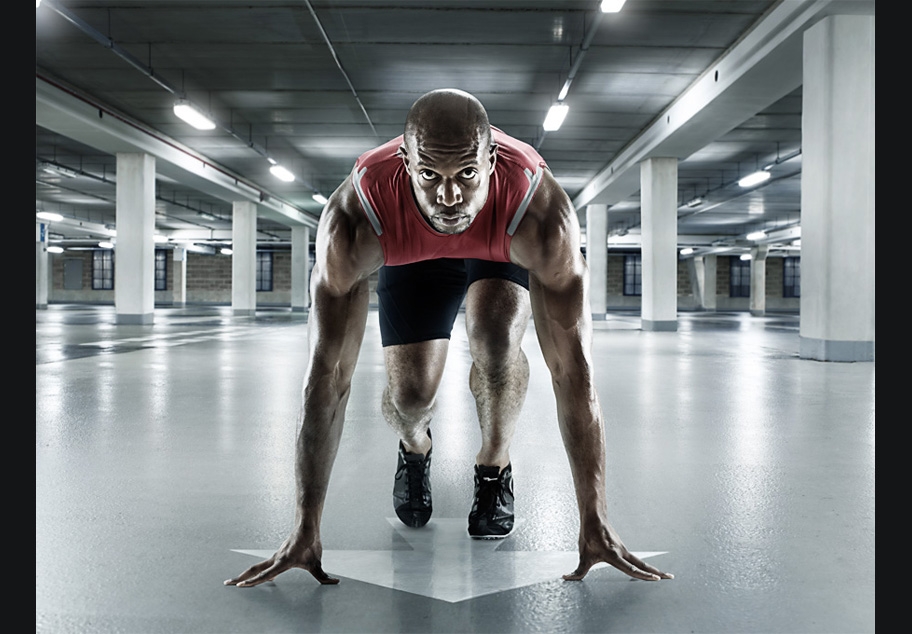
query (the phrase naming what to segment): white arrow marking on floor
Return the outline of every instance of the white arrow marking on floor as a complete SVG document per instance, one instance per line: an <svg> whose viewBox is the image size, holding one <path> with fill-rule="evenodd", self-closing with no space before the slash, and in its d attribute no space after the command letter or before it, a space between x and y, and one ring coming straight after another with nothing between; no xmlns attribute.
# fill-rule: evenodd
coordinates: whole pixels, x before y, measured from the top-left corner
<svg viewBox="0 0 912 634"><path fill-rule="evenodd" d="M433 519L422 529L409 529L395 518L387 518L394 529L412 546L413 550L375 551L324 550L322 567L330 574L453 603L560 578L576 569L578 562L578 553L574 551L497 551L504 540L475 540L468 537L465 518L449 518ZM275 553L270 550L232 550L266 560ZM632 553L641 559L663 554L668 551ZM593 569L609 564L596 564Z"/></svg>

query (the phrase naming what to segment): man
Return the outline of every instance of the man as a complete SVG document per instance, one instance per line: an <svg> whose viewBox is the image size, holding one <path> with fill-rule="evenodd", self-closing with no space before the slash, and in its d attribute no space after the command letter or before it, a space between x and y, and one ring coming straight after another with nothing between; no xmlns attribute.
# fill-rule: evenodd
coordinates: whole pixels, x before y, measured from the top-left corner
<svg viewBox="0 0 912 634"><path fill-rule="evenodd" d="M310 352L296 452L296 515L292 533L273 556L224 583L248 588L270 580L290 568L304 568L322 583L338 583L323 571L321 563L320 520L368 311L368 277L382 266L379 287L381 329L388 377L382 405L385 418L401 440L393 497L397 514L407 525L422 527L433 513L429 475L433 445L429 427L456 314L465 295L467 332L473 363L469 377L482 431L482 446L475 460L475 499L469 518L469 535L478 538L501 538L513 529L512 484L509 447L528 381L528 363L519 346L531 313L553 384L562 438L570 461L580 515L579 566L564 579L582 579L594 564L605 561L637 579L656 580L673 577L641 561L627 550L607 520L604 424L593 380L587 267L579 249L579 226L571 202L533 149L491 127L483 106L472 95L456 90L437 90L418 98L408 114L404 135L360 157L352 173L327 202L317 233L310 322Z"/></svg>

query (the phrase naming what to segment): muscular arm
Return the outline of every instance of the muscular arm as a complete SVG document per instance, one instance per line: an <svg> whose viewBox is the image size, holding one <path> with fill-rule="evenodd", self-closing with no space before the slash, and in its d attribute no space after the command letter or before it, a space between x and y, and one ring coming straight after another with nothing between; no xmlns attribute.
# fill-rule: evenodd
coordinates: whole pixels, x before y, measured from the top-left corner
<svg viewBox="0 0 912 634"><path fill-rule="evenodd" d="M367 277L382 264L382 252L361 211L349 181L345 182L331 197L321 219L316 238L316 261L311 279L312 305L309 321L309 360L305 379L296 450L295 478L296 482L295 521L291 534L271 558L249 568L237 577L226 581L226 585L253 586L270 580L288 569L296 567L306 569L322 583L338 583L321 569L320 522L331 471L339 444L352 377L364 332L368 307Z"/></svg>
<svg viewBox="0 0 912 634"><path fill-rule="evenodd" d="M536 330L544 358L551 372L561 434L571 467L580 515L580 566L565 579L582 579L594 564L605 561L633 577L648 580L673 577L641 561L627 550L607 520L605 468L605 433L600 403L594 386L591 353L592 326L588 295L588 268L580 250L578 221L570 200L547 171L545 177L512 243L511 254L513 261L529 270L531 303Z"/></svg>

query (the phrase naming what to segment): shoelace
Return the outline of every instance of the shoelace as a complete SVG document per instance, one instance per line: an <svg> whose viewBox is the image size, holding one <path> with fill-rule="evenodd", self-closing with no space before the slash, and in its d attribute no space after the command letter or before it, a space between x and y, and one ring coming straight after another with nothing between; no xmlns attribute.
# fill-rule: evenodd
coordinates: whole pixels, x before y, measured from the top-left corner
<svg viewBox="0 0 912 634"><path fill-rule="evenodd" d="M500 505L506 505L506 487L501 485L500 478L493 478L481 476L479 486L479 511L488 511L494 506L495 500L499 501Z"/></svg>
<svg viewBox="0 0 912 634"><path fill-rule="evenodd" d="M421 462L413 462L409 461L406 465L406 475L410 501L418 500L423 504L424 502L423 495L426 488L424 485L424 477L425 473L424 466Z"/></svg>

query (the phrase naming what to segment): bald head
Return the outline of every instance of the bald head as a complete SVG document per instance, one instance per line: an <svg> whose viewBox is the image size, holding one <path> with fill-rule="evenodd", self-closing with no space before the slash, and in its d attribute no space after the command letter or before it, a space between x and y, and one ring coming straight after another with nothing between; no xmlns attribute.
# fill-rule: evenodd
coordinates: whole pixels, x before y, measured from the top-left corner
<svg viewBox="0 0 912 634"><path fill-rule="evenodd" d="M463 144L469 141L480 141L483 147L490 145L491 138L489 121L486 111L478 99L466 92L454 89L440 89L425 94L414 103L407 116L405 128L405 144L415 149L418 139L430 139L443 144Z"/></svg>
<svg viewBox="0 0 912 634"><path fill-rule="evenodd" d="M497 147L492 142L491 129L485 109L474 96L459 90L445 89L427 93L417 100L410 110L407 118L403 144L399 152L409 176L416 203L432 228L446 235L464 232L481 210L487 199L490 182L496 163Z"/></svg>

